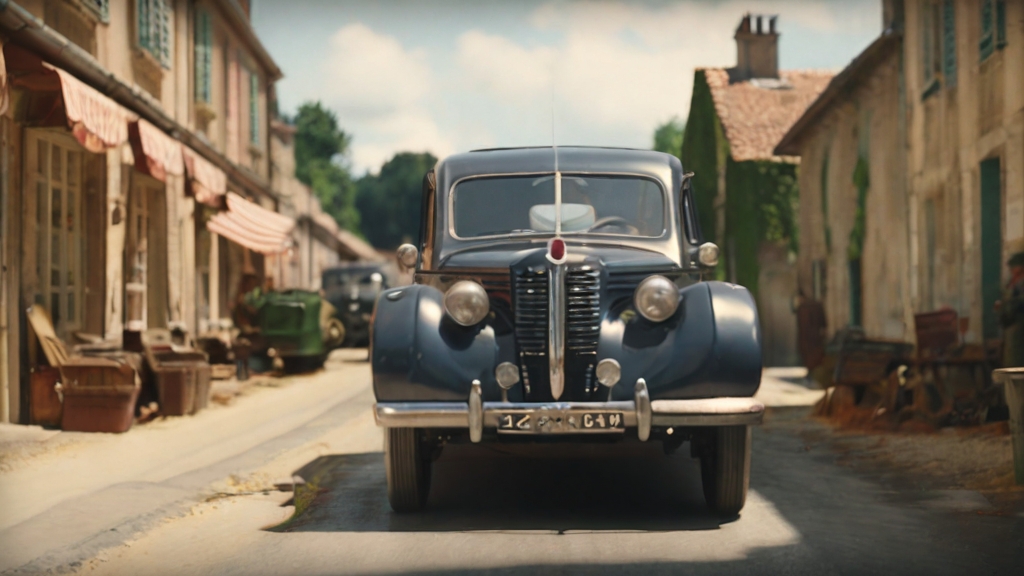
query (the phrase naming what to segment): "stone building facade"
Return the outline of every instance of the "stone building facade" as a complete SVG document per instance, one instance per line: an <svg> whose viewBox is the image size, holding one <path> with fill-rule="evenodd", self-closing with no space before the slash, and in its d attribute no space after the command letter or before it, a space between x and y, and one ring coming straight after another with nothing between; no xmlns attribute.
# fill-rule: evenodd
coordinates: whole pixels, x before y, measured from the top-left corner
<svg viewBox="0 0 1024 576"><path fill-rule="evenodd" d="M41 361L23 312L31 305L46 309L59 337L68 344L102 341L117 345L125 332L177 326L197 335L229 324L231 306L245 276L277 280L278 264L318 238L296 232L296 221L306 216L301 208L281 215L282 192L274 188L272 115L273 85L283 75L250 26L248 0L22 0L0 3L0 259L0 421L26 421L28 371ZM337 229L325 242L338 246Z"/></svg>
<svg viewBox="0 0 1024 576"><path fill-rule="evenodd" d="M958 312L966 343L981 343L1000 337L993 307L1007 272L1005 261L1024 239L1024 2L993 0L884 0L885 32L840 73L780 142L775 152L801 156L799 277L802 292L825 305L828 335L847 325L861 325L870 337L914 341L914 314L948 307Z"/></svg>

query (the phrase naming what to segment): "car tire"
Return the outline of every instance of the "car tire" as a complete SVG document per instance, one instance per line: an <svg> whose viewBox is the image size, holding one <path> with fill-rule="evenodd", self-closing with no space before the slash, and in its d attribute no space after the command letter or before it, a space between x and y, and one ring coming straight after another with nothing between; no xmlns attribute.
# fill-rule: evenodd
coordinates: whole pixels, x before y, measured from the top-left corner
<svg viewBox="0 0 1024 576"><path fill-rule="evenodd" d="M703 489L705 499L710 509L717 514L727 516L735 516L743 508L748 491L751 456L751 426L728 426L713 429L710 433L704 454L700 457Z"/></svg>
<svg viewBox="0 0 1024 576"><path fill-rule="evenodd" d="M430 451L424 449L421 430L412 428L386 428L385 433L385 460L387 487L389 503L394 511L400 513L416 512L424 507L429 491L431 470Z"/></svg>

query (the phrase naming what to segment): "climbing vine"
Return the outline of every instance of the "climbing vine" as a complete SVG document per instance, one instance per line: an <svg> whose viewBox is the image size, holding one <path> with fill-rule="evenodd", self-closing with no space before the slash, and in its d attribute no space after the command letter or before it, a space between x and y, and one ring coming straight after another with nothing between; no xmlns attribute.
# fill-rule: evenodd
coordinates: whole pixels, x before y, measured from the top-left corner
<svg viewBox="0 0 1024 576"><path fill-rule="evenodd" d="M847 255L849 260L857 260L861 258L865 236L866 218L866 202L869 185L869 165L867 159L863 156L859 156L853 175L853 183L857 191L857 201L853 227L850 233Z"/></svg>

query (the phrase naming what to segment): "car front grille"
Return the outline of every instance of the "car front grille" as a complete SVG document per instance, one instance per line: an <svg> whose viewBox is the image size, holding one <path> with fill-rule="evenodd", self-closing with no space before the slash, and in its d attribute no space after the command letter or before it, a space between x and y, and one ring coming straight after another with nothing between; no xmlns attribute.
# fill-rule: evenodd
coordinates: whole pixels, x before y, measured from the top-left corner
<svg viewBox="0 0 1024 576"><path fill-rule="evenodd" d="M600 325L600 272L587 265L568 270L566 278L567 310L566 325L567 333L566 342L568 355L581 354L596 354Z"/></svg>
<svg viewBox="0 0 1024 576"><path fill-rule="evenodd" d="M596 387L594 372L600 327L600 271L589 265L575 265L568 269L566 275L566 347L565 364L567 381L565 394L560 400L587 400ZM548 356L549 296L549 270L545 267L536 266L513 272L514 294L513 306L517 351L522 377L529 401L550 400Z"/></svg>

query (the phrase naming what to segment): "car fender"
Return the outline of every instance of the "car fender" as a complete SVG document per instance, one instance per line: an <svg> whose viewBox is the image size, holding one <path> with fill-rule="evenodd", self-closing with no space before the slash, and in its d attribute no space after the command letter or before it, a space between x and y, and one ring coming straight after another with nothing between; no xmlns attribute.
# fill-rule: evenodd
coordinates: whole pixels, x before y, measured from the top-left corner
<svg viewBox="0 0 1024 576"><path fill-rule="evenodd" d="M481 380L486 396L497 398L500 394L493 372L497 356L497 347L493 329L485 323L472 327L460 326L451 320L443 310L443 293L432 286L410 285L383 291L376 305L371 336L371 356L374 392L378 401L464 401L468 398L472 380Z"/></svg>
<svg viewBox="0 0 1024 576"><path fill-rule="evenodd" d="M695 284L680 290L680 305L675 315L664 322L656 323L648 321L637 314L631 302L625 302L610 310L602 325L597 359L612 358L621 364L621 384L613 388L613 398L624 400L632 398L634 382L644 377L652 399L677 399L728 396L748 397L753 395L759 386L762 368L761 334L756 305L747 288L727 283L710 281Z"/></svg>

